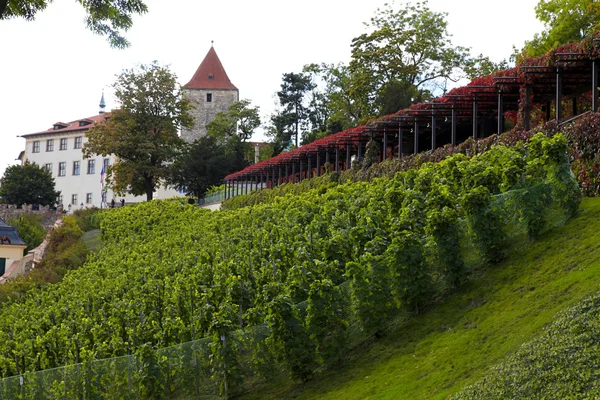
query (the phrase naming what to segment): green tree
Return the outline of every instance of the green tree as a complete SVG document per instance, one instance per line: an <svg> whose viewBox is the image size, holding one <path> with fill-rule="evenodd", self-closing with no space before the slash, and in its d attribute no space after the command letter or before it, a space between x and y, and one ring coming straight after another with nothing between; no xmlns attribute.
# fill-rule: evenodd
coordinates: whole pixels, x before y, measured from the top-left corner
<svg viewBox="0 0 600 400"><path fill-rule="evenodd" d="M18 233L19 235L27 245L25 252L28 252L41 244L46 234L46 232L42 223L42 216L34 213L27 213L19 216L8 219L7 223L17 227Z"/></svg>
<svg viewBox="0 0 600 400"><path fill-rule="evenodd" d="M600 3L593 0L540 0L535 9L537 19L543 23L545 28L542 32L535 35L531 41L526 41L524 48L516 57L534 57L542 55L561 44L579 41L600 27Z"/></svg>
<svg viewBox="0 0 600 400"><path fill-rule="evenodd" d="M242 169L248 165L244 158L244 144L239 136L235 135L229 138L225 143L214 136L208 135L197 140L190 146L177 158L172 167L172 176L171 180L177 189L182 190L197 197L202 197L210 187L220 184L223 178L227 175Z"/></svg>
<svg viewBox="0 0 600 400"><path fill-rule="evenodd" d="M284 108L284 113L287 114L287 120L292 123L294 127L295 143L297 148L299 143L300 126L306 124L308 117L308 110L305 104L305 98L306 94L315 88L315 84L313 83L310 75L306 73L284 73L282 80L281 89L277 94L281 104Z"/></svg>
<svg viewBox="0 0 600 400"><path fill-rule="evenodd" d="M78 0L76 1L83 6L86 12L85 22L88 29L95 33L106 37L112 47L121 48L128 47L129 43L122 33L132 27L134 14L143 14L147 12L147 7L143 0L98 0L94 1ZM54 0L0 0L0 20L5 20L13 18L22 18L28 20L33 20L38 12L42 11Z"/></svg>
<svg viewBox="0 0 600 400"><path fill-rule="evenodd" d="M481 54L479 56L468 59L464 67L464 71L467 77L472 80L477 78L491 75L492 73L506 69L509 67L507 61L504 59L497 63L489 59L489 57Z"/></svg>
<svg viewBox="0 0 600 400"><path fill-rule="evenodd" d="M292 143L292 137L294 134L294 120L292 115L282 111L276 111L270 118L270 123L267 128L265 135L270 138L273 149L273 156L277 155L286 150L289 149Z"/></svg>
<svg viewBox="0 0 600 400"><path fill-rule="evenodd" d="M107 181L117 193L128 192L135 195L145 195L150 201L157 186L168 183L171 176L170 165L185 145L178 135L179 129L183 126L191 126L192 118L188 112L192 105L183 97L176 76L167 68L154 64L140 66L138 70L126 70L119 75L114 85L115 95L121 104L121 108L113 112L109 120L90 129L87 134L88 140L83 149L86 158L98 153L104 156L111 154L117 155L118 162L108 168Z"/></svg>
<svg viewBox="0 0 600 400"><path fill-rule="evenodd" d="M0 189L0 199L2 203L19 205L26 204L31 204L52 205L56 203L60 193L55 190L55 182L50 172L34 163L26 162L22 165L14 165L7 168L3 177Z"/></svg>
<svg viewBox="0 0 600 400"><path fill-rule="evenodd" d="M365 96L362 101L368 104L368 115L363 115L362 120L387 112L385 98L396 103L392 109L398 106L404 107L408 105L410 98L429 96L427 88L435 88L437 84L443 87L448 80L456 81L455 71L463 67L468 55L468 49L452 45L447 28L446 14L429 10L427 0L413 4L407 3L397 10L388 4L382 9L377 10L375 15L366 25L370 31L352 39L352 57L349 67L352 73L355 90ZM409 96L411 86L420 93Z"/></svg>
<svg viewBox="0 0 600 400"><path fill-rule="evenodd" d="M228 111L224 113L223 112L217 113L214 119L208 123L207 128L209 135L219 138L227 139L237 134L243 143L250 139L254 132L261 124L259 112L259 107L251 107L251 100L244 99L240 101L232 103L229 107Z"/></svg>

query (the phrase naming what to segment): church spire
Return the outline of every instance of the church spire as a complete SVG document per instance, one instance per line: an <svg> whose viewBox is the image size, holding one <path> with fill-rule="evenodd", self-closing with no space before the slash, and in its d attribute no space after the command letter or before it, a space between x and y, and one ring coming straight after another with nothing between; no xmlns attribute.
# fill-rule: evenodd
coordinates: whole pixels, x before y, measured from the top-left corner
<svg viewBox="0 0 600 400"><path fill-rule="evenodd" d="M105 112L105 110L104 110L106 106L104 97L104 93L103 91L99 106L100 109L99 114L104 114Z"/></svg>

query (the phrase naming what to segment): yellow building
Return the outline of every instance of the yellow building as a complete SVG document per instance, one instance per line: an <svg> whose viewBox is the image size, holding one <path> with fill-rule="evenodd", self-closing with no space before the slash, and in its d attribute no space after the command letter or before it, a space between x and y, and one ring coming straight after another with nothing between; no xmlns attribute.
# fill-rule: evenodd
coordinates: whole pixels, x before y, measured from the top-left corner
<svg viewBox="0 0 600 400"><path fill-rule="evenodd" d="M9 225L0 218L0 278L6 278L15 276L22 273L24 251L28 245L20 238L17 232L17 228Z"/></svg>

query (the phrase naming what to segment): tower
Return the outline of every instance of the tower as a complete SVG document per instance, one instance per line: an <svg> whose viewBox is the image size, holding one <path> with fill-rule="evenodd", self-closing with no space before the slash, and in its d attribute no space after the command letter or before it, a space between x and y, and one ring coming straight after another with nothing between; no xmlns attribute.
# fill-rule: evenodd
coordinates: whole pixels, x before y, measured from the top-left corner
<svg viewBox="0 0 600 400"><path fill-rule="evenodd" d="M230 81L212 45L207 54L190 81L183 88L183 95L192 102L193 108L190 112L194 118L194 124L192 128L182 128L182 138L187 141L191 142L204 136L207 134L206 125L215 118L216 114L220 112L227 112L232 103L239 101L239 91Z"/></svg>

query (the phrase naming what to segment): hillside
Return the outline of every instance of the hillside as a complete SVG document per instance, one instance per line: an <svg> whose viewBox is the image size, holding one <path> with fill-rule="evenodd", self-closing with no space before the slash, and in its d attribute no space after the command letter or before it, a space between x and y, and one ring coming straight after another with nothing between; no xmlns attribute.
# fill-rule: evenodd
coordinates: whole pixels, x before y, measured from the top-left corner
<svg viewBox="0 0 600 400"><path fill-rule="evenodd" d="M434 306L424 314L411 319L408 323L390 331L384 339L368 344L364 349L345 361L343 366L323 374L314 381L302 386L297 386L285 381L278 382L277 386L246 395L245 399L274 398L326 399L443 399L486 376L490 368L504 361L524 344L541 335L544 327L552 322L561 311L598 292L600 288L600 198L588 198L583 201L579 215L565 226L545 234L529 247L513 252L508 259L491 269L480 271L475 279L459 294L453 296L443 304ZM592 353L590 357L599 363L600 355ZM580 332L573 330L573 338Z"/></svg>
<svg viewBox="0 0 600 400"><path fill-rule="evenodd" d="M335 369L339 362L375 337L383 337L392 320L403 317L409 326L418 324L435 304L442 304L470 282L476 282L515 249L576 214L582 198L568 166L566 137L559 135L550 138L540 134L513 147L495 146L473 158L459 153L438 163L396 174L393 178L318 187L296 195L290 194L265 204L214 213L177 201L149 202L100 214L102 248L89 256L84 266L68 273L60 283L29 292L25 298L0 309L0 372L4 377L1 394L9 398L24 390L35 398L68 398L81 397L184 398L192 396L245 393L286 374L307 383L324 369ZM23 373L25 385L18 384Z"/></svg>

